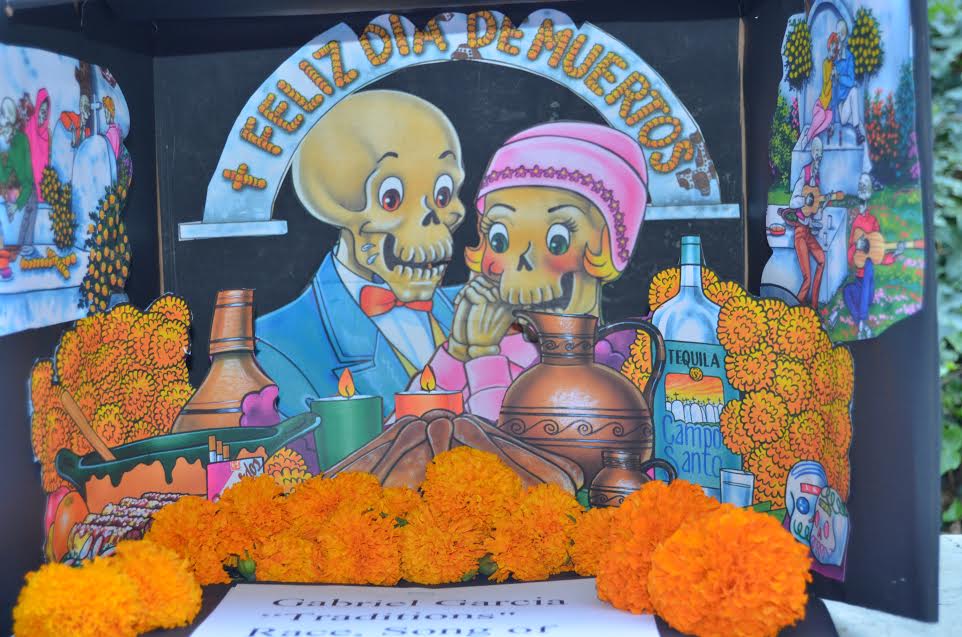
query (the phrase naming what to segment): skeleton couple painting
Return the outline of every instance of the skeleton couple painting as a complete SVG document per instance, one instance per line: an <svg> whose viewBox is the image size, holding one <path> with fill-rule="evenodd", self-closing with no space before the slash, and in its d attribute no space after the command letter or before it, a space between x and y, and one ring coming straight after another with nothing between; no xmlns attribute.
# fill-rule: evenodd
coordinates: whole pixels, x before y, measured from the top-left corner
<svg viewBox="0 0 962 637"><path fill-rule="evenodd" d="M525 339L515 323L514 310L524 308L557 313L601 315L601 286L618 278L628 264L647 208L647 166L640 145L628 135L607 126L572 121L547 123L517 131L491 155L476 194L460 192L465 177L458 133L444 113L427 101L401 91L373 90L355 93L336 105L308 134L294 156L291 175L298 197L313 217L339 228L339 240L298 298L257 320L258 361L280 387L282 413L299 414L308 398L335 394L340 371L350 368L359 392L383 396L386 418L393 412L393 394L417 383L418 372L429 364L441 389L463 392L467 411L496 421L504 394L514 378L537 361L537 347ZM456 253L453 232L464 222L469 205L477 207L479 244ZM464 260L472 273L465 285L441 286L447 266L455 259ZM618 348L617 343L603 339L598 349Z"/></svg>

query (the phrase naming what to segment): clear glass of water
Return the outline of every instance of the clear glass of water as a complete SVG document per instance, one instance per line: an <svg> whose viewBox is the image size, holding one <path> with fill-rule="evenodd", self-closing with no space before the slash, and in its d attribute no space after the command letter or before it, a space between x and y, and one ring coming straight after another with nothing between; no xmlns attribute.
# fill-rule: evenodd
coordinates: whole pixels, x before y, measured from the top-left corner
<svg viewBox="0 0 962 637"><path fill-rule="evenodd" d="M752 506L755 476L749 472L732 469L721 469L720 473L721 497L721 502L744 508Z"/></svg>

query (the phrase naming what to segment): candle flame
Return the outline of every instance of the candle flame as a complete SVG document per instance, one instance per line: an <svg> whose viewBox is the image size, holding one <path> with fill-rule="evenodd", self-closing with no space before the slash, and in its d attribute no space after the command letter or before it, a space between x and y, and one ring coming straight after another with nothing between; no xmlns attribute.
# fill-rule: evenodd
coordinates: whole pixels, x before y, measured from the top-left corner
<svg viewBox="0 0 962 637"><path fill-rule="evenodd" d="M338 391L341 397L350 398L355 395L356 391L353 377L350 369L345 368L340 375L338 385Z"/></svg>
<svg viewBox="0 0 962 637"><path fill-rule="evenodd" d="M437 386L435 376L430 366L428 364L423 370L420 376L420 386L423 391L431 392L435 390Z"/></svg>

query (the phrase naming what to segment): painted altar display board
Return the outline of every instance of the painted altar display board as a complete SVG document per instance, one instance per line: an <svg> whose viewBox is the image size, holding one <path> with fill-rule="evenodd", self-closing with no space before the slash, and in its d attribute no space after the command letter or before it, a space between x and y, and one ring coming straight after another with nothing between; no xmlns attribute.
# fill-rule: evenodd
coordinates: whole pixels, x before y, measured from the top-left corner
<svg viewBox="0 0 962 637"><path fill-rule="evenodd" d="M132 161L123 143L130 126L130 115L120 87L107 68L47 51L0 44L0 190L3 194L0 218L0 335L74 320L104 310L121 299L130 264L130 251L121 215L132 174Z"/></svg>
<svg viewBox="0 0 962 637"><path fill-rule="evenodd" d="M21 229L35 215L34 243L51 236L50 276L61 275L48 322L73 322L30 375L31 442L47 501L43 532L47 560L77 565L149 533L158 512L185 499L215 508L244 479L268 476L288 495L317 478L372 473L385 489L418 489L436 457L465 448L489 452L514 471L524 486L555 485L586 509L614 507L651 480L685 480L720 502L770 515L804 547L815 572L844 581L850 541L859 530L848 518L856 368L845 342L869 338L921 307L922 231L907 4L834 0L791 19L782 47L786 71L772 128L768 242L773 254L760 283L744 280L740 154L717 163L708 150L741 145L741 131L707 135L704 91L664 79L682 76L669 62L647 63L637 42L551 8L518 19L496 11L445 13L423 21L386 13L361 26L334 25L294 51L275 52L255 92L212 129L219 147L203 176L207 191L174 224L166 201L161 231L175 291L142 308L121 301L130 259L120 215L131 166L122 142L130 123L123 97L105 69L31 49L0 49L27 80L8 90L14 108L0 144L7 216L1 215L10 276L0 284L0 305L28 317L33 291L15 287L32 277ZM28 197L14 155L42 138L48 121L51 159ZM271 579L252 545L213 565L217 577ZM52 93L65 83L76 93L76 113ZM430 88L455 74L471 78L448 92ZM99 144L106 172L85 158ZM459 577L487 576L478 560ZM215 93L233 80L211 73ZM58 65L59 80L33 85ZM74 233L73 243L58 244L65 227Z"/></svg>
<svg viewBox="0 0 962 637"><path fill-rule="evenodd" d="M824 0L812 3L810 12L793 17L787 26L782 51L785 69L772 126L770 157L772 181L766 217L767 237L773 253L762 275L762 295L813 305L835 341L868 339L921 309L924 263L924 236L912 53L913 30L904 28L909 22L909 3L865 0Z"/></svg>

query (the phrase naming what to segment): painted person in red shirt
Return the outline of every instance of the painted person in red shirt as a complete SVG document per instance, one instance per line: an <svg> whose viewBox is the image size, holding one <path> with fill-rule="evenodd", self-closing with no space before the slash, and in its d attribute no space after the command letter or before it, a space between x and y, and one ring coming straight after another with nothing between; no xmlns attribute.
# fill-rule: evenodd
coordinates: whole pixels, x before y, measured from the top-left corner
<svg viewBox="0 0 962 637"><path fill-rule="evenodd" d="M843 287L844 301L858 329L858 339L871 338L872 332L868 324L868 320L875 293L874 271L875 265L890 265L905 249L904 242L899 242L894 252L887 252L879 264L874 264L871 257L867 258L861 268L856 268L854 260L857 253L869 253L870 247L869 239L863 235L856 239L856 229L868 234L881 231L879 222L868 203L873 193L872 180L870 174L862 174L856 191L861 204L850 211L854 216L849 236L848 259L850 269L854 269L854 280Z"/></svg>
<svg viewBox="0 0 962 637"><path fill-rule="evenodd" d="M805 215L802 210L807 202L803 190L805 186L820 187L820 167L823 154L823 144L820 138L815 137L810 144L811 160L804 168L794 184L789 207L780 209L779 213L794 230L794 247L803 279L796 296L801 304L809 304L817 310L819 299L821 281L825 264L825 252L815 236L821 220L821 211L812 216ZM811 261L815 261L815 270L813 274L811 266Z"/></svg>

